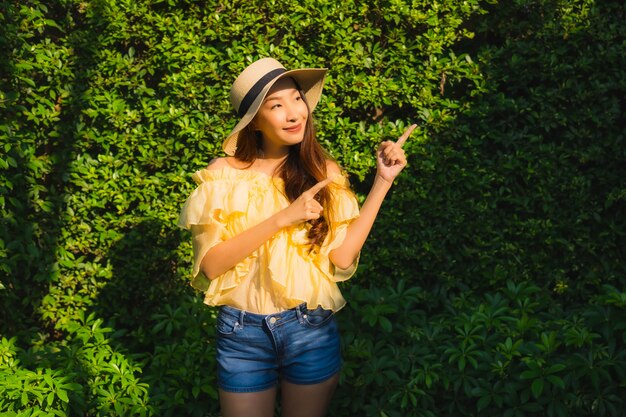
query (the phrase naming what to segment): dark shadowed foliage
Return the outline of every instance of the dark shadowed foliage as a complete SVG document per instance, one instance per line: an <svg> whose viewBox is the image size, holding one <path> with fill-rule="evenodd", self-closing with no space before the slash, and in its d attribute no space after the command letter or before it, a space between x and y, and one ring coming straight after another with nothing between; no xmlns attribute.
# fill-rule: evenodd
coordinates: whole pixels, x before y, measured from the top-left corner
<svg viewBox="0 0 626 417"><path fill-rule="evenodd" d="M190 175L220 154L220 142L236 121L228 103L228 89L235 75L256 57L275 56L288 67L329 67L329 75L316 115L320 140L348 172L360 199L370 186L374 149L381 140L394 139L413 121L420 126L405 146L410 163L389 196L363 252L356 276L342 287L349 305L339 313L345 364L331 410L331 416L624 416L626 392L625 179L626 15L622 2L585 0L328 1L56 0L0 1L0 414L10 416L218 416L212 324L216 314L189 285L192 249L189 234L176 228L177 213L194 186Z"/></svg>

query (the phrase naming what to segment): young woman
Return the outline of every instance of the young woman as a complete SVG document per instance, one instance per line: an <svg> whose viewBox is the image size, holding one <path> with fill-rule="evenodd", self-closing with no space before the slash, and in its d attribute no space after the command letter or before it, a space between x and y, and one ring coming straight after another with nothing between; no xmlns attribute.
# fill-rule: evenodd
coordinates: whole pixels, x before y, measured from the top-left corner
<svg viewBox="0 0 626 417"><path fill-rule="evenodd" d="M339 336L334 314L346 304L336 283L350 278L356 269L359 255L387 192L407 161L401 147L415 126L411 126L397 142L384 141L377 150L377 174L369 194L360 210L343 172L316 141L311 113L320 99L326 69L302 69L287 71L276 59L264 58L249 65L235 81L231 89L231 102L241 119L222 145L227 157L216 159L192 176L198 185L181 210L179 225L192 230L194 252L193 285L204 292L207 305L220 306L217 325L217 356L220 403L223 417L273 416L277 392L280 386L282 415L288 417L324 417L337 382L341 364Z"/></svg>

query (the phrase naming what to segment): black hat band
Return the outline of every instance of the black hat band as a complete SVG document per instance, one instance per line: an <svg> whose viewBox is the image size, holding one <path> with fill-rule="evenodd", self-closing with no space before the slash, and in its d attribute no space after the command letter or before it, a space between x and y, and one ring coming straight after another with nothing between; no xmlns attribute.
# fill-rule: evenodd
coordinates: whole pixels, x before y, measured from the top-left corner
<svg viewBox="0 0 626 417"><path fill-rule="evenodd" d="M282 68L278 68L269 72L258 80L250 89L241 102L238 113L239 117L243 117L247 112L254 101L268 83L279 75L286 72L286 69Z"/></svg>

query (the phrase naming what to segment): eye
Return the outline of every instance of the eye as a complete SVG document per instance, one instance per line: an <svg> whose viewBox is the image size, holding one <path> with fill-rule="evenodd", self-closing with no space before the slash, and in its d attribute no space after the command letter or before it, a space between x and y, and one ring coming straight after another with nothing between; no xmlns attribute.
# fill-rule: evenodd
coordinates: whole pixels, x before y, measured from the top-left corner
<svg viewBox="0 0 626 417"><path fill-rule="evenodd" d="M271 106L270 109L271 110L272 110L281 106L280 104L275 104Z"/></svg>

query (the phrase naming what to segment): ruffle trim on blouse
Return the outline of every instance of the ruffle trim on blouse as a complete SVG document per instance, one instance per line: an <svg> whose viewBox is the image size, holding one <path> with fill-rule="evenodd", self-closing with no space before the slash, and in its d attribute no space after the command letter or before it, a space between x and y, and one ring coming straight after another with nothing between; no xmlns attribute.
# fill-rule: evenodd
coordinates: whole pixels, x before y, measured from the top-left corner
<svg viewBox="0 0 626 417"><path fill-rule="evenodd" d="M178 221L178 227L190 229L194 226L211 229L211 232L205 233L194 242L196 255L193 270L191 286L203 292L225 292L237 286L240 282L242 277L246 276L252 263L257 256L256 252L216 279L211 281L200 271L200 263L204 255L214 246L220 242L231 238L234 224L244 216L250 218L254 214L249 205L250 197L254 195L261 195L268 198L274 204L278 204L279 193L277 187L271 187L272 192L268 194L268 185L276 182L282 182L281 178L274 178L260 172L240 170L229 167L225 167L218 169L203 169L194 173L192 177L197 186L184 203Z"/></svg>
<svg viewBox="0 0 626 417"><path fill-rule="evenodd" d="M210 224L215 221L226 223L228 216L244 213L248 211L248 201L254 183L234 178L230 172L233 169L223 168L218 170L210 170L206 169L195 172L192 178L198 185L186 201L181 211L178 223L178 227L187 228L195 224ZM241 175L253 177L260 174L237 170Z"/></svg>
<svg viewBox="0 0 626 417"><path fill-rule="evenodd" d="M200 271L192 278L192 286L205 292L205 302L212 305L220 304L223 299L248 276L252 268L267 268L276 293L281 293L285 300L305 302L313 306L320 305L335 312L346 304L336 283L350 278L356 270L357 261L349 268L344 270L334 267L328 256L329 252L343 243L349 223L359 216L358 202L349 188L345 177L339 175L330 186L333 194L333 210L334 218L330 228L333 232L328 235L323 245L311 254L305 227L285 229L279 232L262 247L231 269L210 282ZM279 190L284 188L281 179L257 172L226 167L214 170L202 169L192 176L198 186L184 204L178 223L180 227L189 228L193 225L209 225L222 229L222 239L228 238L238 222L238 217L246 215L250 221L250 197L261 193L265 208L270 212L276 212L288 204ZM217 242L202 242L202 246L213 247ZM266 250L262 260L256 259ZM271 183L278 186L268 188Z"/></svg>
<svg viewBox="0 0 626 417"><path fill-rule="evenodd" d="M359 208L356 199L350 190L346 188L345 178L340 177L334 181L333 195L334 207L334 218L330 226L333 233L329 233L321 247L312 252L306 236L308 229L304 227L287 229L280 232L272 242L272 253L282 255L269 257L268 268L272 281L284 288L284 294L287 299L300 301L312 306L320 305L324 308L336 311L345 305L345 301L336 283L350 278L356 270L358 259L347 269L341 269L334 266L329 258L329 253L343 243L349 223L359 216ZM306 271L315 271L307 275Z"/></svg>
<svg viewBox="0 0 626 417"><path fill-rule="evenodd" d="M294 247L286 237L280 237L275 240L272 252L276 254L281 253L280 259L276 256L270 257L268 267L271 279L274 284L280 286L284 299L293 301L294 306L303 302L314 307L320 305L326 309L337 311L345 305L345 301L334 279L334 270L330 267L325 270L321 268L320 254L303 254L301 247Z"/></svg>

